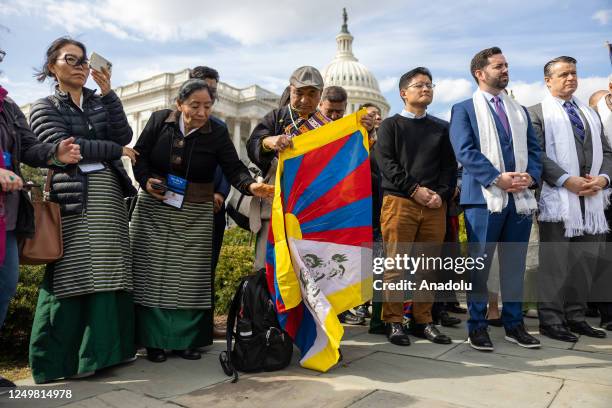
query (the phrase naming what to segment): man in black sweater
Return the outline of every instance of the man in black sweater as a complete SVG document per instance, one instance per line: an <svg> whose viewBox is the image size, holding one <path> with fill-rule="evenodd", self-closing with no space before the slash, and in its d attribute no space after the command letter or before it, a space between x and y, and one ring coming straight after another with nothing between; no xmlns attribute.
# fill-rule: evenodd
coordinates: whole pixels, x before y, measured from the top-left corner
<svg viewBox="0 0 612 408"><path fill-rule="evenodd" d="M377 160L381 173L381 183L384 195L381 214L381 227L388 258L407 255L421 255L422 251L417 254L407 253L405 248L407 243L442 243L445 235L446 204L451 198L455 189L457 173L457 163L449 140L448 123L426 113L426 109L433 99L433 86L430 70L419 66L400 77L399 90L405 105L403 112L384 120L378 131ZM424 338L436 343L449 344L452 340L433 325L431 311L433 296L432 291L418 291L414 294L412 335ZM401 292L384 292L383 319L387 324L387 335L390 342L399 345L410 345L408 331L403 323L403 300ZM384 276L385 283L399 282L403 277L399 269L387 269ZM417 279L427 278L426 270L417 270ZM430 256L436 255L430 246L423 249Z"/></svg>

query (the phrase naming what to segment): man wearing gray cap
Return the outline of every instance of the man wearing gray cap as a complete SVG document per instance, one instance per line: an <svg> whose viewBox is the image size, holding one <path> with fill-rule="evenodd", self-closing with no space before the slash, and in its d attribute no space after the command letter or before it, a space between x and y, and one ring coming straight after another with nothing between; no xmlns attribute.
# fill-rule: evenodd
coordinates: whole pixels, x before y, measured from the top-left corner
<svg viewBox="0 0 612 408"><path fill-rule="evenodd" d="M247 150L249 159L258 166L265 176L266 183L274 183L277 161L277 153L292 146L291 138L305 132L324 125L332 121L317 110L324 86L323 78L318 70L311 66L302 66L294 71L289 80L289 104L273 110L263 117L253 131L247 142ZM271 214L271 203L252 198L250 218L259 218L262 222L255 222L251 219L251 229L257 234L254 267L254 271L265 267L265 256L269 222ZM368 130L372 130L374 123L374 114L368 114L362 118L361 124Z"/></svg>

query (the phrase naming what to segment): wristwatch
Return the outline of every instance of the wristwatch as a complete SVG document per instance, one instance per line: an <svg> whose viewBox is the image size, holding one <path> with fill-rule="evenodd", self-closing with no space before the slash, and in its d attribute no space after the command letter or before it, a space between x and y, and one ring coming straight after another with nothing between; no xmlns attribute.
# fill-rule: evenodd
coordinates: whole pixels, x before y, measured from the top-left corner
<svg viewBox="0 0 612 408"><path fill-rule="evenodd" d="M501 174L499 175L491 182L490 186L494 186L493 185L497 186L497 184L499 181L501 177Z"/></svg>

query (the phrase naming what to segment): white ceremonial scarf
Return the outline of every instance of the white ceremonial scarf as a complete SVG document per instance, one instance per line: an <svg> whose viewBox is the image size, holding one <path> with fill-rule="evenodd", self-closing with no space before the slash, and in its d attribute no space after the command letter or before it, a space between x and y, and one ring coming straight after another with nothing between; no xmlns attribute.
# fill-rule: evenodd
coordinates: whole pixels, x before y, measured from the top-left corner
<svg viewBox="0 0 612 408"><path fill-rule="evenodd" d="M502 173L506 171L495 121L486 97L481 90L477 89L473 95L473 99L479 134L481 151L486 158L492 163L494 167ZM516 172L525 172L528 164L527 131L528 126L526 114L523 107L503 91L498 95L502 100L511 129ZM489 187L481 186L487 205L488 210L492 213L499 213L508 205L508 193L495 185ZM537 209L537 203L534 196L534 192L530 189L526 189L517 193L513 193L517 214L533 214Z"/></svg>
<svg viewBox="0 0 612 408"><path fill-rule="evenodd" d="M551 186L544 182L541 193L539 207L540 213L538 219L545 222L564 222L565 236L569 238L589 234L600 234L605 233L609 230L604 210L608 203L609 191L600 191L595 195L584 198L585 208L584 218L582 214L579 196L563 187ZM572 126L568 115L560 102L549 93L541 103L544 122L544 127L546 144L545 149L547 156L556 163L571 176L580 176L580 170ZM598 176L603 160L603 153L601 135L601 123L595 111L574 97L573 100L586 119L590 128L593 151L592 165L589 174Z"/></svg>

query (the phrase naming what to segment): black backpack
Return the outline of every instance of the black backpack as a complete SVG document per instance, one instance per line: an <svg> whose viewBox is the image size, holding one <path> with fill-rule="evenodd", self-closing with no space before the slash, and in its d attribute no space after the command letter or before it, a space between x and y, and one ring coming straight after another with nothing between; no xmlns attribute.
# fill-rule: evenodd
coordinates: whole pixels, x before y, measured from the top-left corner
<svg viewBox="0 0 612 408"><path fill-rule="evenodd" d="M254 274L244 278L237 289L231 304L228 316L226 332L227 340L227 351L223 351L219 357L222 368L228 376L234 376L233 382L238 381L238 371L246 372L271 371L283 369L290 363L293 350L293 344L289 335L280 328L273 303L268 292L264 268ZM235 343L232 350L232 341L234 337Z"/></svg>

